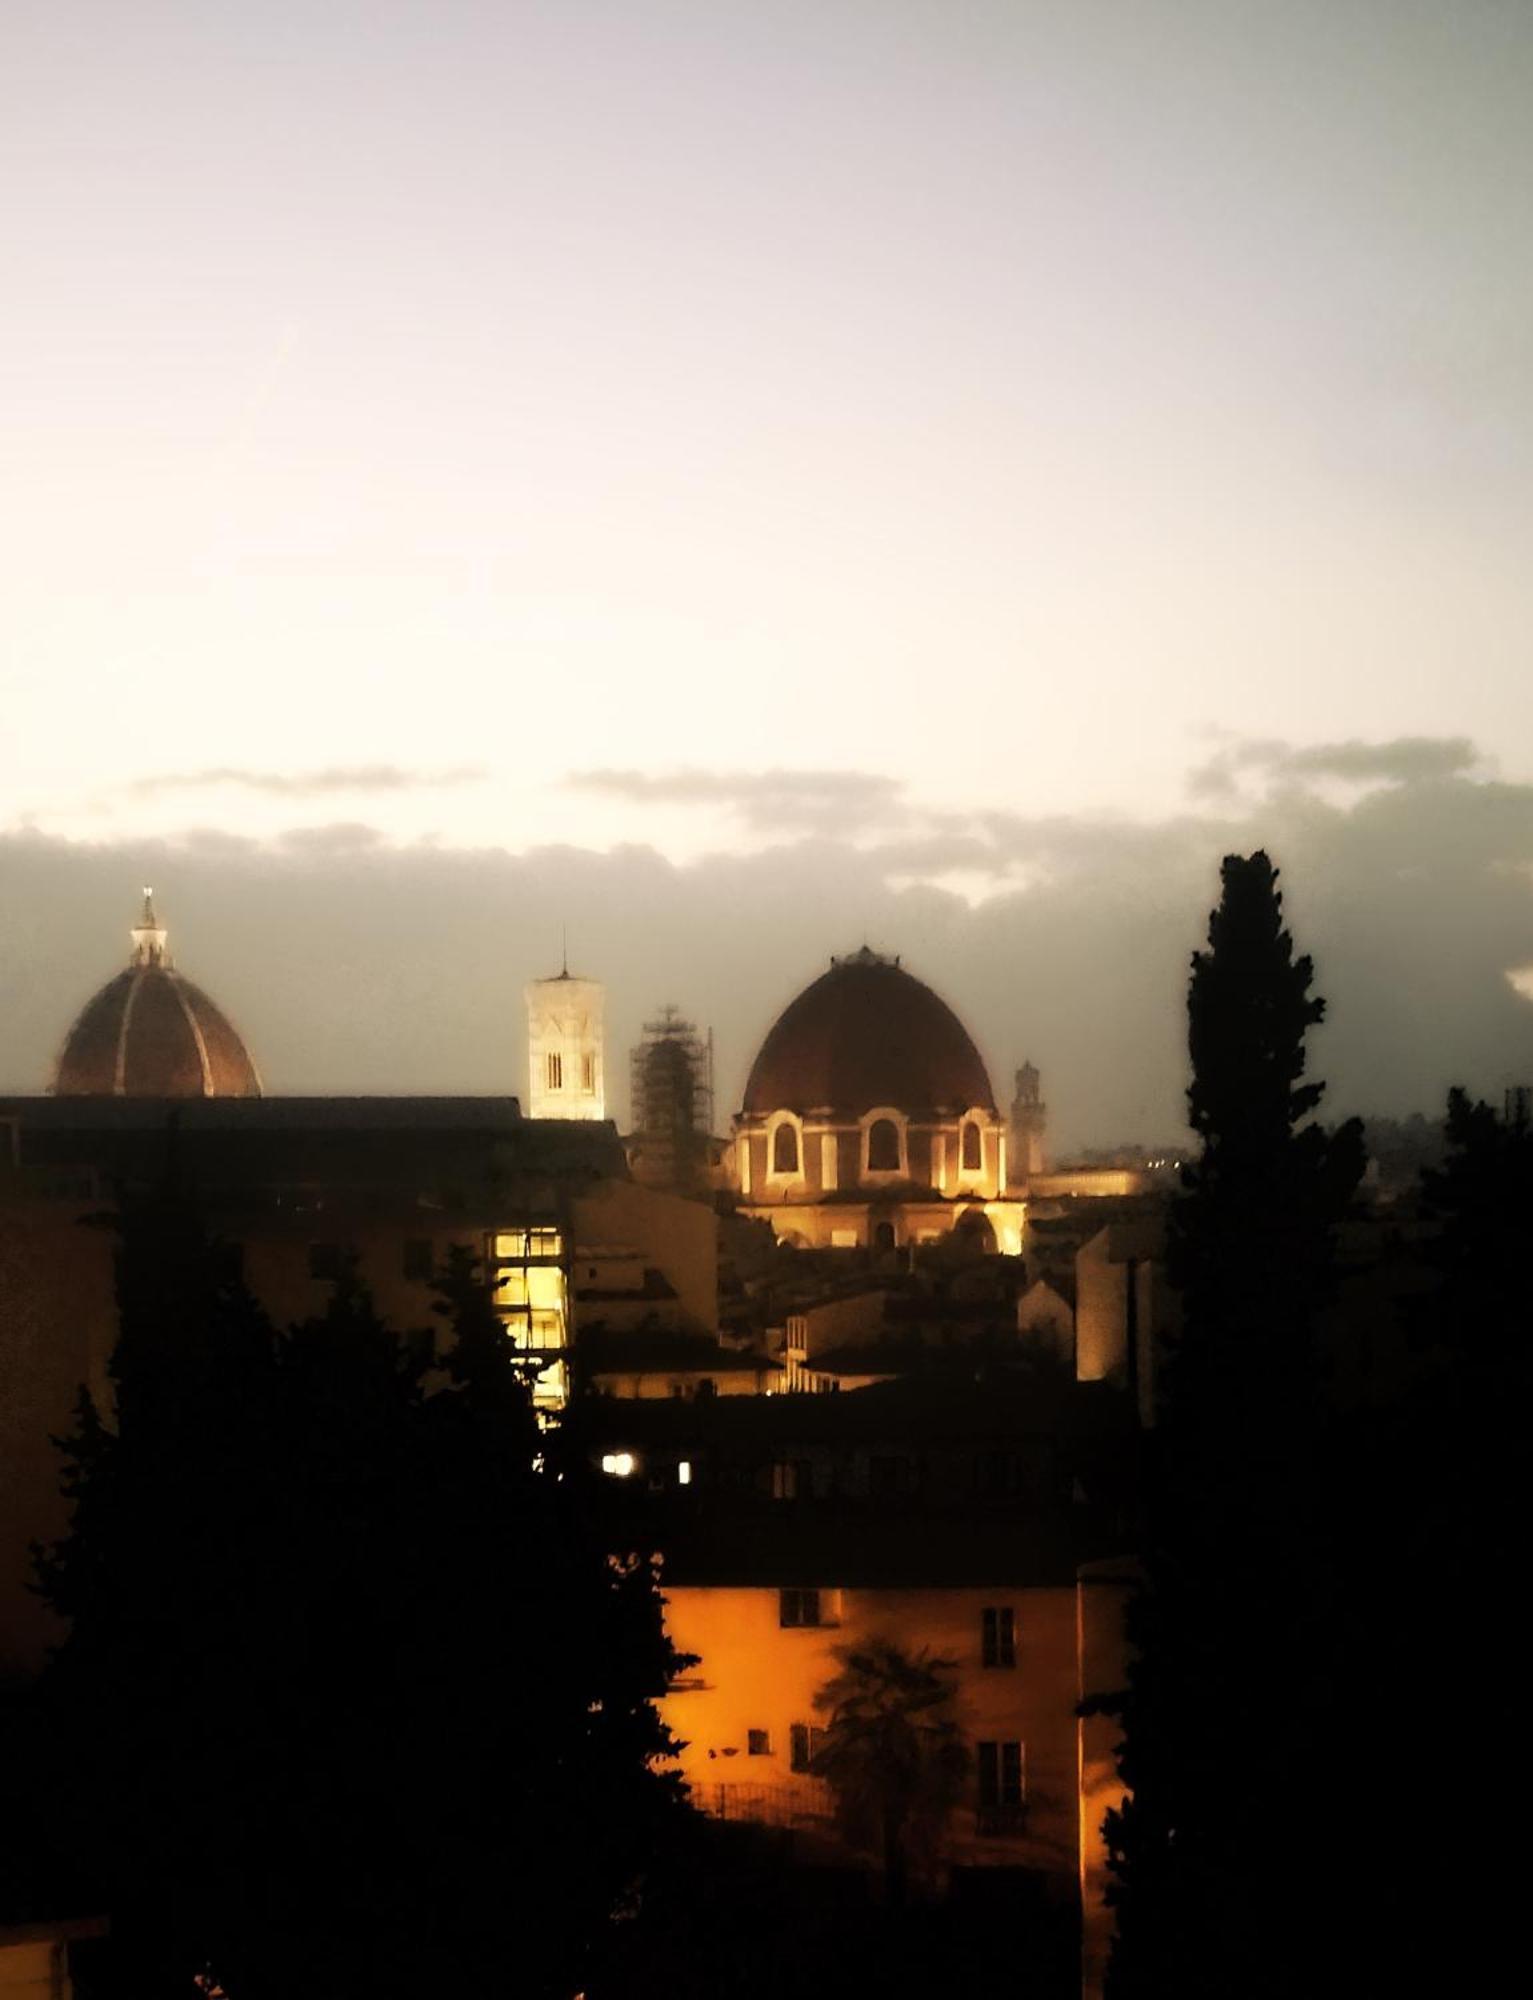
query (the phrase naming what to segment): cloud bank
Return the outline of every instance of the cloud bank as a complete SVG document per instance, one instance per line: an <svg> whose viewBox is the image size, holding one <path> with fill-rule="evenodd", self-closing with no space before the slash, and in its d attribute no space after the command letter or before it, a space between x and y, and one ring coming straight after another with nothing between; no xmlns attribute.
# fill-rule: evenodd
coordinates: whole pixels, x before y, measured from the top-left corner
<svg viewBox="0 0 1533 2000"><path fill-rule="evenodd" d="M717 1033L720 1119L734 1107L756 1047L778 1010L836 954L866 942L893 952L950 1000L977 1036L1001 1096L1023 1058L1040 1064L1060 1146L1174 1138L1183 1121L1185 980L1227 853L1265 845L1282 868L1289 918L1331 1007L1314 1044L1315 1070L1330 1081L1329 1112L1434 1110L1454 1080L1485 1094L1533 1077L1533 1007L1510 975L1533 964L1533 787L1471 779L1472 745L1425 751L1395 743L1303 753L1312 773L1389 776L1344 805L1306 787L1293 750L1268 751L1248 768L1284 774L1271 796L1140 825L1085 816L923 815L877 775L805 793L890 813L886 834L870 822L678 866L644 844L599 853L572 846L519 852L392 844L361 820L298 827L269 845L213 833L87 846L27 833L0 838L0 1085L39 1089L74 1011L125 956L138 883L154 881L179 962L235 1015L273 1091L520 1091L526 1086L522 986L556 967L565 929L573 966L609 985L609 1073L622 1084L626 1050L656 1003L674 1001ZM641 774L606 774L646 798L708 793L708 773L644 782ZM723 772L715 795L767 804L783 774L765 773L754 790ZM983 878L995 892L978 905L943 884L958 872Z"/></svg>

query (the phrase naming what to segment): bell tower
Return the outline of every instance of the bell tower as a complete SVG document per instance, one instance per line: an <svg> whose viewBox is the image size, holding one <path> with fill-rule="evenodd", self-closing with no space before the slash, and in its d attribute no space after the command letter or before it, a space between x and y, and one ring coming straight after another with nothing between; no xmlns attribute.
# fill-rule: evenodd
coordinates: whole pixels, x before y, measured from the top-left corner
<svg viewBox="0 0 1533 2000"><path fill-rule="evenodd" d="M528 1023L529 1075L528 1115L533 1118L605 1120L604 989L600 982L571 975L566 967L559 975L532 981L525 988Z"/></svg>
<svg viewBox="0 0 1533 2000"><path fill-rule="evenodd" d="M1030 1061L1015 1072L1015 1094L1009 1114L1009 1178L1018 1185L1034 1175L1045 1171L1045 1137L1047 1126L1047 1106L1042 1102L1040 1072Z"/></svg>

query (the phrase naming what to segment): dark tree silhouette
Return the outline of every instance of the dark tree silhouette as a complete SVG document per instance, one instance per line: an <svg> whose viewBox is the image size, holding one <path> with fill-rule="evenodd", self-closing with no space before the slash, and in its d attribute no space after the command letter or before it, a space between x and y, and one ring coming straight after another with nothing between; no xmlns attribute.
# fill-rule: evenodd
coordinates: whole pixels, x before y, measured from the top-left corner
<svg viewBox="0 0 1533 2000"><path fill-rule="evenodd" d="M454 1261L441 1286L452 1343L434 1380L423 1352L382 1325L354 1276L342 1278L324 1315L281 1336L272 1330L180 1198L137 1203L123 1218L112 1421L84 1401L66 1451L72 1530L42 1561L42 1586L70 1625L44 1690L66 1763L61 1801L114 1923L113 1992L160 2000L208 1976L237 2000L433 1993L563 1995L576 1991L679 1806L675 1783L652 1767L668 1742L653 1705L673 1667L649 1562L609 1550L589 1527L579 1466L556 1467L488 1298L466 1257Z"/></svg>
<svg viewBox="0 0 1533 2000"><path fill-rule="evenodd" d="M1304 1082L1306 1033L1323 1015L1308 957L1295 957L1270 860L1259 853L1224 861L1222 899L1210 918L1208 949L1194 955L1189 999L1190 1121L1202 1145L1173 1209L1168 1266L1182 1299L1182 1332L1162 1374L1158 1425L1148 1448L1143 1590L1131 1611L1130 1636L1138 1651L1124 1700L1121 1768L1131 1796L1109 1825L1118 1933L1108 1979L1112 1998L1284 1995L1318 1991L1314 1880L1304 1862L1334 1774L1327 1767L1332 1701L1327 1622L1330 1570L1314 1461L1321 1420L1316 1320L1331 1290L1334 1230L1363 1170L1356 1124L1328 1136L1310 1120L1324 1086Z"/></svg>
<svg viewBox="0 0 1533 2000"><path fill-rule="evenodd" d="M937 1859L949 1817L960 1796L971 1760L953 1715L953 1662L906 1651L891 1640L874 1639L861 1646L837 1649L842 1669L815 1695L815 1707L827 1717L824 1740L811 1769L829 1782L835 1798L839 1825L852 1848L881 1861L886 1894L892 1905L903 1903L910 1876L927 1874Z"/></svg>

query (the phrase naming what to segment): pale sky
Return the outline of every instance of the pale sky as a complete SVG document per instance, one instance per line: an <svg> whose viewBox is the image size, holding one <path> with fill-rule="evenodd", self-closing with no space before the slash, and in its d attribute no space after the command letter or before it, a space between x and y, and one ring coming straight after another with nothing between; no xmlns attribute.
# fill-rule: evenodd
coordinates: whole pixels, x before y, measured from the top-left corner
<svg viewBox="0 0 1533 2000"><path fill-rule="evenodd" d="M1239 743L1469 738L1482 776L1533 780L1533 13L1526 0L610 0L9 0L0 19L0 678L0 825L104 842L206 826L256 836L353 819L394 840L482 846L649 841L677 859L821 829L790 784L735 812L731 787L775 772L862 774L922 813L1106 814L1151 822L1188 805L1187 773Z"/></svg>
<svg viewBox="0 0 1533 2000"><path fill-rule="evenodd" d="M141 881L159 889L180 964L233 1012L274 1091L522 1089L522 982L572 960L607 982L612 1074L649 1010L671 999L718 1032L721 1129L770 1019L837 951L896 950L971 1023L1004 1098L1015 1063L1041 1064L1061 1145L1174 1135L1182 1115L1185 974L1228 850L1270 846L1332 1011L1315 1049L1336 1110L1435 1111L1452 1081L1492 1095L1533 1071L1533 6L1521 0L7 0L0 47L0 1085L40 1089L75 1008L122 963Z"/></svg>

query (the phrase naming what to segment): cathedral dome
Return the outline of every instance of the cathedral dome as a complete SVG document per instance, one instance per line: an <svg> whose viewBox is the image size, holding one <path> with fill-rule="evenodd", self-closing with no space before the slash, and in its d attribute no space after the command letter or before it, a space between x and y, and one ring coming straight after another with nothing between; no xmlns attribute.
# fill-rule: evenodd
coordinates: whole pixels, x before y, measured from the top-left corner
<svg viewBox="0 0 1533 2000"><path fill-rule="evenodd" d="M167 933L157 922L150 893L146 890L142 917L132 932L133 956L128 968L107 982L84 1007L67 1036L52 1085L55 1094L71 1096L194 1097L259 1097L260 1079L245 1044L225 1015L202 990L174 970L166 948Z"/></svg>
<svg viewBox="0 0 1533 2000"><path fill-rule="evenodd" d="M745 1089L744 1115L761 1117L782 1109L803 1113L826 1110L856 1118L878 1107L892 1107L912 1115L931 1113L953 1115L974 1107L995 1113L991 1086L978 1050L956 1015L932 990L891 960L864 948L848 958L832 960L830 969L802 992L778 1018L761 1047Z"/></svg>

